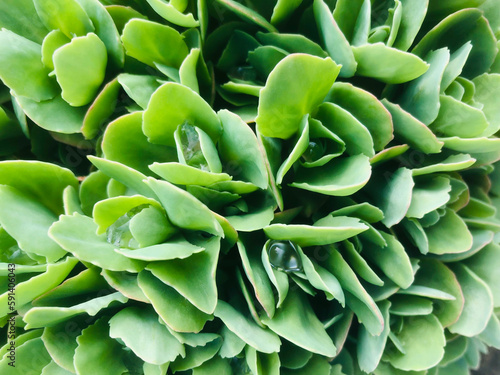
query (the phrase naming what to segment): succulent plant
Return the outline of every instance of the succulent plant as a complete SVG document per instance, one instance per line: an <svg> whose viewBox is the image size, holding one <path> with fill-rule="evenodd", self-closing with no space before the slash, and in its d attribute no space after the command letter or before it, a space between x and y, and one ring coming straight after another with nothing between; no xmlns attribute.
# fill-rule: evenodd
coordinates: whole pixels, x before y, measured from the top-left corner
<svg viewBox="0 0 500 375"><path fill-rule="evenodd" d="M495 0L296 0L292 1L176 0L5 0L0 3L0 245L1 266L0 322L7 339L2 339L0 370L1 374L84 375L223 374L426 375L466 374L479 367L481 354L491 347L500 349L500 158L500 64L499 60L500 4Z"/></svg>

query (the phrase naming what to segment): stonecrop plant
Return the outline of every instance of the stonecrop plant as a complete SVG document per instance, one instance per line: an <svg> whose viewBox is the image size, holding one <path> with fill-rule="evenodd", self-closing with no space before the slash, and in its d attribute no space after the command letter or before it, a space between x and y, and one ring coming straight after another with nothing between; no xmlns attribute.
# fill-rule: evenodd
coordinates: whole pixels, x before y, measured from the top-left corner
<svg viewBox="0 0 500 375"><path fill-rule="evenodd" d="M463 375L479 367L481 355L491 347L500 349L500 99L500 1L487 0L0 0L0 313L1 330L0 373L7 375L164 375L168 374L339 375Z"/></svg>

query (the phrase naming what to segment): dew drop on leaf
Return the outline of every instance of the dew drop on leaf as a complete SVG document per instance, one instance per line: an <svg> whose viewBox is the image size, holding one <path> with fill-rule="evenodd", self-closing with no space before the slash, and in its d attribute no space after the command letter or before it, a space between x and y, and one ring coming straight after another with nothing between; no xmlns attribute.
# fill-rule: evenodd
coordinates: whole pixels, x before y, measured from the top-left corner
<svg viewBox="0 0 500 375"><path fill-rule="evenodd" d="M281 271L286 272L295 272L302 271L302 263L298 252L294 243L290 241L271 241L268 245L267 252L268 252L270 264L275 268Z"/></svg>

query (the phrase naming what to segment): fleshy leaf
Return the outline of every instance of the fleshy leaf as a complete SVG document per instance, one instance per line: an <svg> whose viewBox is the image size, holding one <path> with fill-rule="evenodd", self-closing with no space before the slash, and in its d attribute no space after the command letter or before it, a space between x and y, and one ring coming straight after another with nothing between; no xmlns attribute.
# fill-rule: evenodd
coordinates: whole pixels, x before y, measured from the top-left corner
<svg viewBox="0 0 500 375"><path fill-rule="evenodd" d="M49 30L54 30L58 29L64 33L68 38L72 38L74 35L79 36L83 36L90 32L94 32L94 26L86 13L82 8L78 2L74 0L70 1L66 1L63 3L53 0L46 1L34 0L34 5L41 20Z"/></svg>
<svg viewBox="0 0 500 375"><path fill-rule="evenodd" d="M418 181L412 192L411 203L406 215L407 217L422 218L426 214L446 204L450 198L449 192L451 191L451 186L450 181L447 177L436 176L434 178Z"/></svg>
<svg viewBox="0 0 500 375"><path fill-rule="evenodd" d="M159 181L152 178L147 178L147 183L158 196L169 217L173 224L179 227L194 230L202 230L215 235L222 235L223 232L221 227L214 215L205 205L185 191L166 181Z"/></svg>
<svg viewBox="0 0 500 375"><path fill-rule="evenodd" d="M320 35L326 50L334 61L342 66L339 75L342 77L352 77L356 71L357 65L353 52L346 38L339 27L328 6L323 0L315 0L313 6L314 14Z"/></svg>
<svg viewBox="0 0 500 375"><path fill-rule="evenodd" d="M155 63L160 64L178 69L181 65L184 59L188 54L188 49L180 33L171 27L146 20L138 19L133 19L125 25L122 36L122 40L127 54L144 63L155 68Z"/></svg>
<svg viewBox="0 0 500 375"><path fill-rule="evenodd" d="M298 131L303 116L313 111L323 100L338 74L340 68L329 58L323 59L313 56L302 54L291 54L279 62L269 76L266 82L266 86L261 90L258 111L258 116L256 120L258 132L265 136L288 139ZM290 77L300 77L300 79L290 80Z"/></svg>
<svg viewBox="0 0 500 375"><path fill-rule="evenodd" d="M447 208L445 215L433 226L426 228L426 232L429 242L429 252L435 254L460 253L469 250L472 246L472 236L463 220L453 211Z"/></svg>
<svg viewBox="0 0 500 375"><path fill-rule="evenodd" d="M175 146L174 133L178 126L184 124L195 125L207 133L215 143L218 139L222 131L220 120L212 109L197 93L186 87L172 82L168 82L158 88L152 96L147 108L143 116L143 130L150 142Z"/></svg>
<svg viewBox="0 0 500 375"><path fill-rule="evenodd" d="M393 47L405 51L411 46L418 33L426 15L429 2L429 0L400 0L402 5L402 12L401 21Z"/></svg>
<svg viewBox="0 0 500 375"><path fill-rule="evenodd" d="M60 217L60 220L52 225L49 231L49 236L63 248L76 256L80 260L89 262L99 267L115 271L120 271L139 272L144 266L143 262L132 260L115 252L115 246L107 242L105 234L97 235L97 226L91 218L76 213L71 216L64 215Z"/></svg>
<svg viewBox="0 0 500 375"><path fill-rule="evenodd" d="M134 250L124 249L118 249L115 251L129 258L147 261L156 261L176 259L183 259L200 252L204 250L204 248L192 244L181 238L182 239L172 239L167 242Z"/></svg>
<svg viewBox="0 0 500 375"><path fill-rule="evenodd" d="M438 364L444 355L444 347L446 343L443 329L439 321L434 315L412 317L405 319L402 331L396 334L397 339L401 342L406 353L401 353L396 350L387 353L389 361L396 368L406 371L418 371L430 368Z"/></svg>
<svg viewBox="0 0 500 375"><path fill-rule="evenodd" d="M201 311L193 305L185 298L172 288L164 283L147 271L141 271L138 277L139 285L147 297L158 314L169 327L177 332L197 332L201 331L207 320L211 320L211 316Z"/></svg>
<svg viewBox="0 0 500 375"><path fill-rule="evenodd" d="M98 90L104 79L107 61L107 52L105 44L94 33L90 33L85 36L73 38L71 42L61 47L55 51L53 56L54 68L57 80L62 89L62 98L72 106L77 107L89 104L94 98Z"/></svg>
<svg viewBox="0 0 500 375"><path fill-rule="evenodd" d="M369 179L372 171L368 157L362 154L358 155L331 161L321 168L302 168L297 172L295 181L290 186L327 195L338 196L345 196L353 194L365 186ZM357 174L352 172L357 170Z"/></svg>
<svg viewBox="0 0 500 375"><path fill-rule="evenodd" d="M347 110L363 124L370 132L373 139L375 151L383 150L386 145L393 139L393 125L390 113L374 95L349 83L342 82L338 82L334 84L325 100L332 102Z"/></svg>
<svg viewBox="0 0 500 375"><path fill-rule="evenodd" d="M161 84L155 76L130 74L126 73L122 73L116 78L125 91L138 105L144 109L146 109L152 95Z"/></svg>
<svg viewBox="0 0 500 375"><path fill-rule="evenodd" d="M248 181L263 189L267 188L268 182L268 178L262 151L259 146L257 139L251 129L242 121L240 117L226 110L217 113L222 123L223 131L218 144L221 160L226 166L226 170L233 169L237 173L231 173L235 178Z"/></svg>
<svg viewBox="0 0 500 375"><path fill-rule="evenodd" d="M0 45L3 51L0 58L0 77L5 84L18 96L26 97L36 101L49 100L57 95L57 83L48 75L50 72L48 68L44 66L41 60L42 56L41 45L34 42L3 28L0 32ZM30 80L25 80L28 75Z"/></svg>
<svg viewBox="0 0 500 375"><path fill-rule="evenodd" d="M179 355L185 356L185 350L182 344L169 332L167 328L158 322L158 318L152 309L141 309L137 307L129 307L122 310L112 317L109 322L109 336L113 338L119 338L140 358L146 362L158 365L173 361Z"/></svg>
<svg viewBox="0 0 500 375"><path fill-rule="evenodd" d="M261 317L262 322L273 331L295 344L307 350L326 356L334 356L336 353L336 348L312 309L308 302L303 295L296 291L290 291L285 301L282 306L276 313L272 319L266 316ZM290 327L295 327L291 331Z"/></svg>
<svg viewBox="0 0 500 375"><path fill-rule="evenodd" d="M185 259L176 259L167 261L150 263L146 268L164 283L170 286L187 299L195 306L203 312L210 315L214 312L217 302L217 289L215 280L215 276L220 247L220 237L213 237L210 241L203 241L205 250L199 253L192 255Z"/></svg>
<svg viewBox="0 0 500 375"><path fill-rule="evenodd" d="M91 373L97 375L119 375L128 370L122 360L122 346L115 340L109 337L109 333L108 324L104 318L102 318L82 331L82 335L77 338L78 346L75 352L74 362L77 373Z"/></svg>
<svg viewBox="0 0 500 375"><path fill-rule="evenodd" d="M448 328L450 332L457 333L464 336L472 337L481 333L486 327L490 319L493 312L493 307L494 303L492 294L486 283L467 267L461 264L457 264L453 269L462 288L465 303L463 311L457 321Z"/></svg>
<svg viewBox="0 0 500 375"><path fill-rule="evenodd" d="M303 247L318 245L325 245L339 242L356 235L368 229L369 228L358 219L347 217L331 217L329 216L316 223L312 226L294 224L290 225L280 224L273 224L265 228L264 231L269 238L276 240L289 240L294 242Z"/></svg>
<svg viewBox="0 0 500 375"><path fill-rule="evenodd" d="M150 6L163 18L169 22L173 23L173 24L185 27L195 27L199 26L199 22L195 20L192 14L184 14L171 3L175 3L173 1L167 2L160 0L147 0Z"/></svg>
<svg viewBox="0 0 500 375"><path fill-rule="evenodd" d="M249 320L237 310L226 302L219 300L214 313L216 317L222 320L226 327L232 332L249 345L264 353L272 353L280 350L281 341L278 336L272 332L258 326Z"/></svg>
<svg viewBox="0 0 500 375"><path fill-rule="evenodd" d="M415 55L397 50L397 49L388 47L382 43L376 43L374 44L366 44L362 46L352 47L354 55L358 64L357 74L363 76L371 77L390 84L398 84L414 80L419 77L427 71L429 67L425 62ZM388 65L387 61L392 61Z"/></svg>
<svg viewBox="0 0 500 375"><path fill-rule="evenodd" d="M95 316L97 314L103 309L111 305L119 303L126 303L129 299L117 292L102 297L98 297L82 303L69 307L61 307L49 306L35 307L29 310L25 315L23 319L27 323L27 327L32 328L51 326L58 324L78 315L86 313L91 316Z"/></svg>

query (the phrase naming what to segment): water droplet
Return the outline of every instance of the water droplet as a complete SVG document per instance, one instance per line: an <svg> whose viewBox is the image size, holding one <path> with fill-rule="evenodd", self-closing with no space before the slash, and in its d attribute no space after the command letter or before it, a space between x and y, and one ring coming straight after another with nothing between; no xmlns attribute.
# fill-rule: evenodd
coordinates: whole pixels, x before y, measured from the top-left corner
<svg viewBox="0 0 500 375"><path fill-rule="evenodd" d="M302 158L307 162L313 162L318 160L324 155L325 151L325 147L324 143L320 140L311 140L305 152L303 153Z"/></svg>
<svg viewBox="0 0 500 375"><path fill-rule="evenodd" d="M106 232L107 242L119 248L136 249L140 247L139 243L137 241L133 236L130 230L130 221L134 216L140 212L145 208L150 207L147 203L139 206L135 207L130 210L125 214L120 217L111 225L107 228Z"/></svg>
<svg viewBox="0 0 500 375"><path fill-rule="evenodd" d="M257 73L255 69L251 66L237 66L239 67L234 67L229 74L229 77L236 80L243 81L256 81L257 77Z"/></svg>
<svg viewBox="0 0 500 375"><path fill-rule="evenodd" d="M302 271L302 262L300 256L294 243L290 241L271 241L268 245L268 252L270 264L275 268L281 271L286 272L295 272Z"/></svg>
<svg viewBox="0 0 500 375"><path fill-rule="evenodd" d="M207 162L203 154L200 141L199 136L194 126L184 123L181 127L180 131L182 147L183 154L187 165L197 168L202 170L209 171L209 167Z"/></svg>

